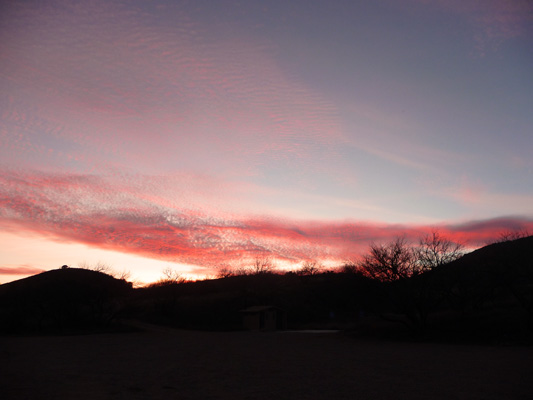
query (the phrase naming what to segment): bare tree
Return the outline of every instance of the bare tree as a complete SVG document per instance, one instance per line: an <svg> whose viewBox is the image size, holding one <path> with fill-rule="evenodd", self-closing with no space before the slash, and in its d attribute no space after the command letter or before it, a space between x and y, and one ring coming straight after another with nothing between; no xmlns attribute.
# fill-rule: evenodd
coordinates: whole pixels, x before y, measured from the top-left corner
<svg viewBox="0 0 533 400"><path fill-rule="evenodd" d="M166 267L162 272L163 276L159 281L159 283L167 284L182 283L186 281L186 279L182 277L181 273L180 273L176 270L170 267Z"/></svg>
<svg viewBox="0 0 533 400"><path fill-rule="evenodd" d="M520 230L510 230L500 233L499 238L492 242L493 243L498 243L516 240L522 238L524 238L532 235L531 234L527 229L522 229Z"/></svg>
<svg viewBox="0 0 533 400"><path fill-rule="evenodd" d="M226 265L223 265L217 269L216 278L220 279L223 278L227 278L235 275L235 271L233 269Z"/></svg>
<svg viewBox="0 0 533 400"><path fill-rule="evenodd" d="M426 272L442 265L447 264L461 257L464 253L462 244L454 242L446 238L437 230L433 230L431 233L426 235L420 239L418 247L414 249L418 273Z"/></svg>
<svg viewBox="0 0 533 400"><path fill-rule="evenodd" d="M113 275L113 270L111 266L101 261L99 261L92 265L86 262L83 262L78 264L79 268L85 269L110 275Z"/></svg>
<svg viewBox="0 0 533 400"><path fill-rule="evenodd" d="M83 263L78 264L79 268L85 269L106 274L120 280L129 281L131 277L131 272L125 269L119 272L115 270L109 265L101 261L99 261L92 265L86 262L81 262ZM67 266L62 266L65 267Z"/></svg>
<svg viewBox="0 0 533 400"><path fill-rule="evenodd" d="M357 274L362 272L360 267L360 263L353 261L350 260L345 262L339 267L339 271L343 273L350 274Z"/></svg>
<svg viewBox="0 0 533 400"><path fill-rule="evenodd" d="M415 247L409 244L403 237L399 237L387 244L372 244L370 247L370 253L364 256L359 267L371 277L383 281L393 281L419 275L435 268L453 261L457 259L463 255L463 246L446 238L435 230L420 239L418 246Z"/></svg>
<svg viewBox="0 0 533 400"><path fill-rule="evenodd" d="M113 271L111 266L101 261L98 261L97 263L93 265L91 269L94 271L103 273L111 275L113 272L111 271Z"/></svg>
<svg viewBox="0 0 533 400"><path fill-rule="evenodd" d="M385 319L405 324L414 334L420 334L425 331L428 317L442 299L442 294L435 287L434 275L431 271L458 258L463 254L461 245L448 240L436 230L420 239L418 246L411 245L401 236L389 243L380 245L372 244L369 253L363 257L359 267L365 274L384 283L382 294L389 304L386 308L390 311L379 314Z"/></svg>
<svg viewBox="0 0 533 400"><path fill-rule="evenodd" d="M233 271L233 274L236 276L244 276L253 274L253 270L249 267L241 266L237 268L236 267Z"/></svg>
<svg viewBox="0 0 533 400"><path fill-rule="evenodd" d="M315 261L305 261L300 269L296 271L297 276L298 275L314 275L318 274L322 270L322 266Z"/></svg>
<svg viewBox="0 0 533 400"><path fill-rule="evenodd" d="M262 257L260 258L256 258L251 268L251 273L255 275L270 273L272 272L274 268L274 264L271 258L269 257Z"/></svg>
<svg viewBox="0 0 533 400"><path fill-rule="evenodd" d="M127 270L123 269L123 270L119 272L113 273L113 276L117 279L121 280L128 281L131 279L131 272Z"/></svg>
<svg viewBox="0 0 533 400"><path fill-rule="evenodd" d="M369 254L365 255L360 263L360 267L362 271L372 278L381 281L394 281L408 278L419 273L415 260L415 253L412 248L403 237L399 237L387 244L371 244Z"/></svg>

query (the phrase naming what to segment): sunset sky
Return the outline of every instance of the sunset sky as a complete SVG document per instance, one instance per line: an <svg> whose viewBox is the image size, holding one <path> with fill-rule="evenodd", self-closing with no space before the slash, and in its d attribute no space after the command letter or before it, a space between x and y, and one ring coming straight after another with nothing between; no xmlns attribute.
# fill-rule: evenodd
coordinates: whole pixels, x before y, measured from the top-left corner
<svg viewBox="0 0 533 400"><path fill-rule="evenodd" d="M6 1L0 9L0 284L61 266L102 262L145 283L159 279L164 268L171 267L190 277L212 276L220 266L241 267L267 256L280 268L297 267L302 261L316 261L331 267L357 258L371 243L388 240L399 234L413 239L434 228L472 248L486 244L504 231L533 229L533 3L527 0L225 1Z"/></svg>

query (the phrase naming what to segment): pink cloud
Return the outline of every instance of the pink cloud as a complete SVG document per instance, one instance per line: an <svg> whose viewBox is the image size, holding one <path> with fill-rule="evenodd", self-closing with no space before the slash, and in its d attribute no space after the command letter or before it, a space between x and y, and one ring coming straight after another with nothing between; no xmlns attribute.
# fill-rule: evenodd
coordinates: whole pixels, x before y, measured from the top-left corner
<svg viewBox="0 0 533 400"><path fill-rule="evenodd" d="M14 230L28 230L51 235L62 241L82 243L105 249L195 265L208 269L221 265L245 265L258 257L270 256L278 260L295 264L305 260L328 260L340 263L354 259L367 250L369 243L387 241L399 235L415 241L422 235L436 228L451 239L476 247L496 238L502 231L517 230L533 230L533 219L514 217L433 226L419 225L394 225L372 222L300 221L267 217L234 216L220 212L200 211L152 202L145 196L115 188L102 178L92 176L70 175L17 174L12 172L0 174L0 218L4 227Z"/></svg>
<svg viewBox="0 0 533 400"><path fill-rule="evenodd" d="M0 266L0 275L32 275L40 273L46 271L43 269L28 265L20 265L18 266Z"/></svg>
<svg viewBox="0 0 533 400"><path fill-rule="evenodd" d="M449 196L463 204L469 204L473 205L478 204L483 200L483 197L487 195L487 188L480 184L476 182L472 182L467 176L463 176L458 179L458 182L456 186L448 189L447 191Z"/></svg>

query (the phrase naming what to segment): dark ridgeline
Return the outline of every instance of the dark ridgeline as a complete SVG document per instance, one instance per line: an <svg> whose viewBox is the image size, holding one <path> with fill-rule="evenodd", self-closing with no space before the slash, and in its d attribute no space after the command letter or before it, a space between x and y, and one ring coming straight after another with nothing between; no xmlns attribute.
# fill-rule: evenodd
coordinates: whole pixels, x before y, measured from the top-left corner
<svg viewBox="0 0 533 400"><path fill-rule="evenodd" d="M0 332L6 333L59 332L73 332L83 330L108 329L114 324L125 300L131 296L132 287L131 283L116 279L111 276L101 272L64 266L59 269L46 272L0 286Z"/></svg>
<svg viewBox="0 0 533 400"><path fill-rule="evenodd" d="M410 338L452 341L497 342L531 340L533 329L533 236L489 245L453 261L416 275L385 281L366 276L357 268L348 266L338 272L277 274L271 271L196 282L169 280L134 290L129 283L100 272L71 268L58 269L0 286L0 329L3 333L64 332L110 329L117 329L124 320L137 320L181 328L211 330L242 330L245 310L254 310L259 306L281 310L287 322L276 326L292 329L341 329L356 335L368 335L391 338Z"/></svg>
<svg viewBox="0 0 533 400"><path fill-rule="evenodd" d="M533 236L491 244L466 255L452 263L445 265L436 272L437 283L444 300L442 308L440 324L442 332L463 332L470 339L513 340L518 338L533 339Z"/></svg>

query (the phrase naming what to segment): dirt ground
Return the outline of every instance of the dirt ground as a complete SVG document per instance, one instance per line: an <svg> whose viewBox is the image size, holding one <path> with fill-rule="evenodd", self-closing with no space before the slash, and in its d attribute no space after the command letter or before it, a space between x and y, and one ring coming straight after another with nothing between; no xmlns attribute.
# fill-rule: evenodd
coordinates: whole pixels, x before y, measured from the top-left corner
<svg viewBox="0 0 533 400"><path fill-rule="evenodd" d="M533 348L384 342L357 339L340 333L307 333L285 332L261 333L244 332L218 333L184 331L153 327L141 332L53 337L0 337L0 399L78 399L365 399L533 399Z"/></svg>

